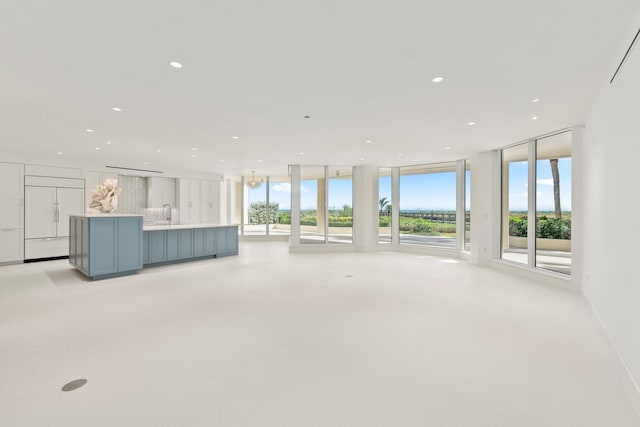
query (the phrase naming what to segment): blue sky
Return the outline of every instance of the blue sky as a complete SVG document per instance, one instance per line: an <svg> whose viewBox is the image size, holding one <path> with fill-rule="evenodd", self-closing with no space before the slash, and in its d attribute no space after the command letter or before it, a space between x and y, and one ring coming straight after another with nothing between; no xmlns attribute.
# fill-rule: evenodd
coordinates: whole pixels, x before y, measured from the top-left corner
<svg viewBox="0 0 640 427"><path fill-rule="evenodd" d="M528 168L527 162L511 162L509 165L509 211L527 211L528 184L527 180ZM539 160L536 165L537 171L536 184L537 200L536 202L538 211L554 211L553 182L549 160ZM571 158L560 158L558 162L558 168L560 180L560 187L561 209L564 211L571 211Z"/></svg>

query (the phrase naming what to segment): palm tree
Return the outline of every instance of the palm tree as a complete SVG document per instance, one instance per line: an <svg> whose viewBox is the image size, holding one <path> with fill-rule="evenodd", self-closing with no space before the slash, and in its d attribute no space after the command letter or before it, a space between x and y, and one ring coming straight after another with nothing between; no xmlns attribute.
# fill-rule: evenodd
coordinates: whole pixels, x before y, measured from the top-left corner
<svg viewBox="0 0 640 427"><path fill-rule="evenodd" d="M554 193L554 199L555 217L559 219L562 218L561 206L560 201L560 180L558 166L558 159L549 159L550 163L553 181Z"/></svg>
<svg viewBox="0 0 640 427"><path fill-rule="evenodd" d="M390 206L390 202L387 197L382 197L379 201L380 212L386 209L388 210L388 206Z"/></svg>

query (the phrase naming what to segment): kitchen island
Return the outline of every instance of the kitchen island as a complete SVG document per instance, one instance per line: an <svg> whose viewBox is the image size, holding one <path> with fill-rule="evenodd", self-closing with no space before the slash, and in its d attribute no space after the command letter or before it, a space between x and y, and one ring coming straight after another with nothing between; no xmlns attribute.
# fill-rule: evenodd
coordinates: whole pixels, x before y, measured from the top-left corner
<svg viewBox="0 0 640 427"><path fill-rule="evenodd" d="M238 225L223 226L215 224L185 224L143 225L143 217L139 215L110 215L88 214L70 216L69 262L81 272L95 280L132 274L145 267L209 258L214 258L238 254Z"/></svg>

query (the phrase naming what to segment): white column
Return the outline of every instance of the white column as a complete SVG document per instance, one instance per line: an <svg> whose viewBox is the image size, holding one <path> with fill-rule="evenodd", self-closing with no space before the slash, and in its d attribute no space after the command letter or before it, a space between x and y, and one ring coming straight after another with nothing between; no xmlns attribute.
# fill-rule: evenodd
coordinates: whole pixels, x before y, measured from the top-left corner
<svg viewBox="0 0 640 427"><path fill-rule="evenodd" d="M354 180L354 196L353 221L354 239L356 250L364 252L370 252L377 251L378 247L378 170L376 166L371 165L355 166Z"/></svg>
<svg viewBox="0 0 640 427"><path fill-rule="evenodd" d="M584 189L582 184L585 182L584 175L584 155L583 142L585 126L574 126L572 130L571 157L572 157L571 168L572 166L571 179L572 194L571 201L571 261L572 265L571 270L571 277L576 289L582 288L583 272L583 248L585 231L583 224L583 215L584 211L583 200Z"/></svg>
<svg viewBox="0 0 640 427"><path fill-rule="evenodd" d="M290 246L300 246L300 165L293 165L290 167L291 173L291 225Z"/></svg>

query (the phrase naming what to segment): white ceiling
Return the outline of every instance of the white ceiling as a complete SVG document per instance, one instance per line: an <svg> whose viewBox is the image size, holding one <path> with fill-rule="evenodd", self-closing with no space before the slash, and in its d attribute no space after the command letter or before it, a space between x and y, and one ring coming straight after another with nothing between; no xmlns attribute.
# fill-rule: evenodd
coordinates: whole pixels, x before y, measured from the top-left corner
<svg viewBox="0 0 640 427"><path fill-rule="evenodd" d="M397 165L453 160L530 137L583 122L592 98L618 60L638 5L636 0L351 1L255 0L180 1L134 0L126 1L10 0L0 2L0 152L23 154L36 153L76 165L82 162L109 164L145 169L209 170L227 174L286 175L288 164ZM171 59L184 63L182 70L168 66ZM434 76L446 77L440 85L430 82Z"/></svg>

